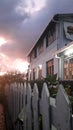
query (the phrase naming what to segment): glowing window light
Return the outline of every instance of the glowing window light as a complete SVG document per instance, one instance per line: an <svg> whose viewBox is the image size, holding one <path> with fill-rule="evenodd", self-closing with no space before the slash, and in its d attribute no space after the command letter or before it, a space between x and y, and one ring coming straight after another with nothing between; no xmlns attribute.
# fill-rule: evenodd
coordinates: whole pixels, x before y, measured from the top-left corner
<svg viewBox="0 0 73 130"><path fill-rule="evenodd" d="M40 63L39 68L42 69L42 65Z"/></svg>

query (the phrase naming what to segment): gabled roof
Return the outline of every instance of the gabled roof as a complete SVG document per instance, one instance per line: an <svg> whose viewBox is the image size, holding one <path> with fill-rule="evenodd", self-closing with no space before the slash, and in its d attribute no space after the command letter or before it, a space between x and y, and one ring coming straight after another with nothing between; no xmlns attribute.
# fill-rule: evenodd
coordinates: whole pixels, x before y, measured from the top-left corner
<svg viewBox="0 0 73 130"><path fill-rule="evenodd" d="M28 56L29 56L34 49L38 44L45 36L45 35L48 31L49 28L50 30L52 23L59 23L59 21L58 20L63 17L63 18L67 18L67 19L72 17L73 20L73 14L57 14L55 15L54 15L45 29L41 35L38 39L37 41L32 47L28 53L27 57Z"/></svg>

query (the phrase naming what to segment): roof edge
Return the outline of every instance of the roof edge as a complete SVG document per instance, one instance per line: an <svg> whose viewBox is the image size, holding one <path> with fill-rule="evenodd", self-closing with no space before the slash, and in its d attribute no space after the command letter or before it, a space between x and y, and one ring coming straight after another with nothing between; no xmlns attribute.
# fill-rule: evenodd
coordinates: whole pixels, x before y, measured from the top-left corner
<svg viewBox="0 0 73 130"><path fill-rule="evenodd" d="M39 40L36 40L35 44L32 46L27 55L27 57L28 57L37 44L38 42L41 38L44 33L47 29L50 23L54 21L52 20L58 17L59 16L63 16L61 17L68 15L66 16L70 15L68 16L73 16L73 13L66 13L64 14L61 13L53 15L51 19L44 30L44 32L43 30L41 34L38 39Z"/></svg>

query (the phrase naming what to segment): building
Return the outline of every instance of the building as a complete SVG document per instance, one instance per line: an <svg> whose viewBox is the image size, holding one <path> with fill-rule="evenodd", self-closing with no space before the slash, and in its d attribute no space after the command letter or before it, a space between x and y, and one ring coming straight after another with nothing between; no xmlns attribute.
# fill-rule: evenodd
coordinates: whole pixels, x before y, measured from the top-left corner
<svg viewBox="0 0 73 130"><path fill-rule="evenodd" d="M28 60L29 58L30 65L28 69L28 79L31 80L40 79L49 75L57 74L57 78L59 78L63 80L72 79L73 79L73 41L73 14L58 14L53 17L44 31L38 40L31 49L28 55Z"/></svg>

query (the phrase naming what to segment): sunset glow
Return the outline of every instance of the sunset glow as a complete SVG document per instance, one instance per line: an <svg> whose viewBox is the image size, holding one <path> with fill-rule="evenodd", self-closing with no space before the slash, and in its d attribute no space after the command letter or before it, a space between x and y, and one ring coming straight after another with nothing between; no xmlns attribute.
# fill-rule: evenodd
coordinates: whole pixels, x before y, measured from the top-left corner
<svg viewBox="0 0 73 130"><path fill-rule="evenodd" d="M27 72L28 67L29 63L26 61L20 60L22 59L17 59L14 64L15 65L15 69L21 72L21 73L26 72Z"/></svg>
<svg viewBox="0 0 73 130"><path fill-rule="evenodd" d="M6 74L4 73L9 72L13 71L13 72L17 71L21 73L26 73L28 68L29 63L25 60L23 60L19 58L18 58L14 60L11 59L6 55L2 53L0 53L0 76Z"/></svg>
<svg viewBox="0 0 73 130"><path fill-rule="evenodd" d="M2 37L0 37L0 46L1 46L6 43L6 40Z"/></svg>
<svg viewBox="0 0 73 130"><path fill-rule="evenodd" d="M5 72L0 72L0 76L2 76L7 73Z"/></svg>

